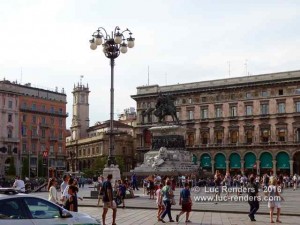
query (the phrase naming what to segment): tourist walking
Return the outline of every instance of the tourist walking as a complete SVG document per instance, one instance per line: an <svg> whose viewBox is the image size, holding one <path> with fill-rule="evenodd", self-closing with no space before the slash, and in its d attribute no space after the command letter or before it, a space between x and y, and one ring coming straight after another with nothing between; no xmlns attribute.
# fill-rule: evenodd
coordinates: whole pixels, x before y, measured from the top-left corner
<svg viewBox="0 0 300 225"><path fill-rule="evenodd" d="M298 178L297 174L294 174L293 179L293 190L295 191L297 188L298 182Z"/></svg>
<svg viewBox="0 0 300 225"><path fill-rule="evenodd" d="M134 172L133 175L131 177L131 182L133 190L136 190L134 189L139 190L138 188L138 184L136 175Z"/></svg>
<svg viewBox="0 0 300 225"><path fill-rule="evenodd" d="M179 218L182 214L186 213L186 218L185 222L192 222L189 219L189 215L191 211L192 203L191 196L189 188L190 188L188 183L185 183L185 185L184 189L181 190L180 193L179 205L183 206L181 212L177 215L176 216L176 222L180 221L179 220Z"/></svg>
<svg viewBox="0 0 300 225"><path fill-rule="evenodd" d="M57 183L57 179L55 178L50 178L48 184L47 189L49 193L48 198L48 200L58 205L59 205L59 200L57 196L57 191L56 187Z"/></svg>
<svg viewBox="0 0 300 225"><path fill-rule="evenodd" d="M74 185L69 185L68 188L68 194L69 196L67 200L66 201L65 208L70 211L78 212L78 201L77 197L78 187Z"/></svg>
<svg viewBox="0 0 300 225"><path fill-rule="evenodd" d="M162 196L161 191L163 187L163 185L164 184L160 183L157 190L156 191L156 203L158 208L157 215L158 221L160 221L161 214L163 213L164 209L164 204L162 202Z"/></svg>
<svg viewBox="0 0 300 225"><path fill-rule="evenodd" d="M171 183L169 179L166 183L167 184L163 187L161 192L162 196L161 203L163 202L165 208L160 218L160 221L163 223L167 223L164 220L164 218L167 214L170 222L174 222L171 215L171 199L174 198L174 195L170 185L171 185Z"/></svg>
<svg viewBox="0 0 300 225"><path fill-rule="evenodd" d="M68 185L68 184L70 177L70 176L65 174L63 177L63 181L60 186L61 199L63 206L65 202L63 196L64 191Z"/></svg>
<svg viewBox="0 0 300 225"><path fill-rule="evenodd" d="M269 195L268 206L269 210L270 208L270 222L273 223L274 223L273 218L274 209L277 208L277 217L276 222L281 223L280 219L281 207L281 201L284 201L283 197L280 194L281 189L280 188L277 183L277 180L274 176L270 178L270 184L268 188Z"/></svg>
<svg viewBox="0 0 300 225"><path fill-rule="evenodd" d="M259 208L259 202L257 197L258 193L258 186L256 182L255 181L255 177L252 175L251 174L249 181L248 186L247 184L248 196L248 201L250 208L249 214L248 215L251 221L256 221L255 216L255 215Z"/></svg>
<svg viewBox="0 0 300 225"><path fill-rule="evenodd" d="M222 181L221 175L219 171L220 170L216 170L216 172L214 176L215 190L215 198L216 202L218 200L217 196L219 196L220 198L222 187L221 185Z"/></svg>
<svg viewBox="0 0 300 225"><path fill-rule="evenodd" d="M125 208L125 204L126 190L126 185L123 180L119 180L118 182L119 184L118 186L117 197L118 195L121 200L122 202L122 208Z"/></svg>
<svg viewBox="0 0 300 225"><path fill-rule="evenodd" d="M110 208L113 210L113 218L112 225L116 225L115 219L116 221L116 216L117 210L115 201L113 199L113 191L111 181L112 177L112 173L107 176L107 180L103 182L102 189L103 187L103 205L102 222L103 224L101 225L105 225L106 215L109 207Z"/></svg>

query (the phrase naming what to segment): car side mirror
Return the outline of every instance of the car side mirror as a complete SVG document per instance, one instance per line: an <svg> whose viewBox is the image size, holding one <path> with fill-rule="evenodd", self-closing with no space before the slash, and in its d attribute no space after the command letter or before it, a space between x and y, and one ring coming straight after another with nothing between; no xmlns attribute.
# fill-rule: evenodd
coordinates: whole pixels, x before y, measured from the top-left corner
<svg viewBox="0 0 300 225"><path fill-rule="evenodd" d="M62 218L71 218L72 216L72 214L66 210L62 210L61 215Z"/></svg>

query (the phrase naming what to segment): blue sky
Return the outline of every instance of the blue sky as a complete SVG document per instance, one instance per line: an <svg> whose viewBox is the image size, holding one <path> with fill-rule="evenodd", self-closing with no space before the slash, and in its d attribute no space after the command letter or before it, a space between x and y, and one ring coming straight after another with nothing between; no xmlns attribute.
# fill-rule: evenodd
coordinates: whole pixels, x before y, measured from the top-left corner
<svg viewBox="0 0 300 225"><path fill-rule="evenodd" d="M294 70L299 70L300 48L300 1L254 1L237 1L165 0L137 1L69 0L19 0L10 1L0 0L0 79L4 78L24 83L31 83L42 88L59 89L64 88L68 96L67 110L71 116L66 120L69 128L72 117L72 88L80 79L80 75L84 75L83 83L88 83L90 88L90 124L109 119L109 106L110 70L109 61L100 49L93 51L88 47L91 34L101 25L111 32L117 25L122 29L129 28L136 39L134 48L116 59L115 74L115 109L116 115L136 103L129 96L135 94L137 86L148 85L148 65L150 69L150 84L157 84L161 85L193 82L205 80L229 78L228 63L230 61L230 77Z"/></svg>

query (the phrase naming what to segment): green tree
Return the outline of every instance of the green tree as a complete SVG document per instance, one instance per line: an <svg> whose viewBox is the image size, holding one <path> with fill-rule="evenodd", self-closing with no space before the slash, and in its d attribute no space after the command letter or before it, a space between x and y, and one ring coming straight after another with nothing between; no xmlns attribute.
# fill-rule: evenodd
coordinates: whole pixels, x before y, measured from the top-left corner
<svg viewBox="0 0 300 225"><path fill-rule="evenodd" d="M11 157L10 160L9 169L8 167L7 175L15 176L16 174L16 169L14 163L14 157Z"/></svg>
<svg viewBox="0 0 300 225"><path fill-rule="evenodd" d="M120 170L120 174L122 174L124 172L125 168L125 166L124 157L120 156L117 156L115 157L116 161L117 165L118 165Z"/></svg>
<svg viewBox="0 0 300 225"><path fill-rule="evenodd" d="M22 164L22 177L28 177L29 171L29 164L28 166L29 162L29 158L27 157L23 159Z"/></svg>

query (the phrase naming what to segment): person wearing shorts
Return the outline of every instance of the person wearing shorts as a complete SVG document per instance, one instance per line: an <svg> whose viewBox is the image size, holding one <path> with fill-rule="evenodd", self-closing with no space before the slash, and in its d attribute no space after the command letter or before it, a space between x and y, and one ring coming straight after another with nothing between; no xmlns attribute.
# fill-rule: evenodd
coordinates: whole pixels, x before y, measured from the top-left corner
<svg viewBox="0 0 300 225"><path fill-rule="evenodd" d="M106 213L107 215L108 208L111 208L113 211L113 218L112 225L116 225L115 221L116 219L116 213L117 211L116 204L113 199L112 185L111 184L112 174L110 174L107 176L107 180L104 182L102 186L103 190L103 208L102 219L103 225L105 225Z"/></svg>
<svg viewBox="0 0 300 225"><path fill-rule="evenodd" d="M186 223L191 222L189 219L189 215L191 211L192 203L191 196L189 188L189 184L185 182L184 189L181 190L180 195L179 205L183 206L181 212L177 215L176 216L176 222L180 221L179 220L179 218L182 214L186 213Z"/></svg>

